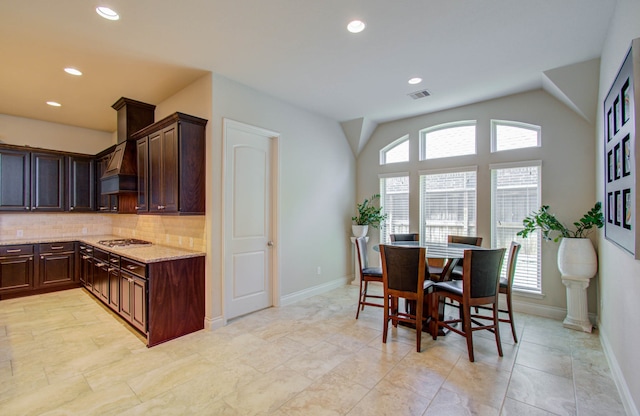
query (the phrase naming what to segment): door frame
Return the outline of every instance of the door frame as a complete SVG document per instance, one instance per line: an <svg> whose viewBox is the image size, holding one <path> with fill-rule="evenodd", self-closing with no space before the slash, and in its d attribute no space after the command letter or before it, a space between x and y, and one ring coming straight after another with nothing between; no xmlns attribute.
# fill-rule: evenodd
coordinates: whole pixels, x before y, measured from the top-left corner
<svg viewBox="0 0 640 416"><path fill-rule="evenodd" d="M261 135L270 137L272 149L271 158L272 171L271 184L271 232L274 245L270 251L272 257L271 266L271 304L276 307L280 306L280 267L279 263L280 253L279 201L280 177L280 133L231 119L223 117L222 148L222 193L223 199L227 194L227 163L226 156L228 146L227 142L228 138L227 132L230 127ZM225 227L221 226L222 239L221 280L221 300L223 325L227 325L226 302L226 271L225 266L228 255L227 238ZM221 204L222 218L222 224L229 220L224 199Z"/></svg>

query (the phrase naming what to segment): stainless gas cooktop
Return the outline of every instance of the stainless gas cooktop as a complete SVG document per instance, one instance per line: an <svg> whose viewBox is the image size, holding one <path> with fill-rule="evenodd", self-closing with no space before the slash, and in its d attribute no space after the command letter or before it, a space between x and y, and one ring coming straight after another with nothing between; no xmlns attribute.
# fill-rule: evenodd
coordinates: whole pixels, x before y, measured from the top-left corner
<svg viewBox="0 0 640 416"><path fill-rule="evenodd" d="M141 246L152 245L152 243L144 240L134 239L111 239L109 240L102 240L98 241L99 244L104 245L110 247L122 247L137 246Z"/></svg>

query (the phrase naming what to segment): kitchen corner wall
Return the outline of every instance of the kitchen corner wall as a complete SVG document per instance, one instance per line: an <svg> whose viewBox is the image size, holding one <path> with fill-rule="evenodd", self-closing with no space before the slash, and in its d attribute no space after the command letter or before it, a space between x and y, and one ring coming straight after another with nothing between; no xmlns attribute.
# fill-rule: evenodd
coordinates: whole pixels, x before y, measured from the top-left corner
<svg viewBox="0 0 640 416"><path fill-rule="evenodd" d="M23 239L45 239L105 235L113 235L125 238L136 238L150 241L156 244L197 251L206 251L205 224L205 216L189 216L181 217L177 216L102 214L91 213L83 214L63 214L59 213L43 214L4 214L0 215L0 241Z"/></svg>
<svg viewBox="0 0 640 416"><path fill-rule="evenodd" d="M156 244L191 250L206 252L205 216L175 216L141 215L129 214L131 215L112 215L112 234L126 238L135 238L150 241Z"/></svg>

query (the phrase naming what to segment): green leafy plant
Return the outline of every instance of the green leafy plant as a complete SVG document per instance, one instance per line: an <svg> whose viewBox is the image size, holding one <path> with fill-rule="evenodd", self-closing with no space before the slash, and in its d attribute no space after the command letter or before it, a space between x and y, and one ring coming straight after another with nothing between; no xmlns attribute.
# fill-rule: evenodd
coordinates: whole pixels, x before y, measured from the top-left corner
<svg viewBox="0 0 640 416"><path fill-rule="evenodd" d="M561 237L568 238L584 238L592 231L593 227L602 228L604 224L604 220L601 208L601 202L597 202L579 221L573 223L575 230L569 229L556 218L553 214L549 213L549 205L543 205L539 210L534 212L523 220L523 229L517 233L517 235L526 238L537 229L540 229L545 240L552 240L556 243ZM554 233L558 233L555 237L551 237Z"/></svg>
<svg viewBox="0 0 640 416"><path fill-rule="evenodd" d="M357 225L368 225L374 228L379 228L380 224L387 218L387 214L382 214L382 207L377 207L372 204L381 197L379 194L374 194L369 198L364 200L362 204L357 204L357 208L358 214L351 219Z"/></svg>

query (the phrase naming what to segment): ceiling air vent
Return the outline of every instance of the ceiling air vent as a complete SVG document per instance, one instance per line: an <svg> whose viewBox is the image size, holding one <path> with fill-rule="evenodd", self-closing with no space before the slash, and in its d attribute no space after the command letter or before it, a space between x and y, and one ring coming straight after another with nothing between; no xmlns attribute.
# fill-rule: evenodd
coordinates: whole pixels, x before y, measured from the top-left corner
<svg viewBox="0 0 640 416"><path fill-rule="evenodd" d="M421 90L408 94L408 95L415 100L416 99L418 99L430 96L431 95L429 91L427 90Z"/></svg>

